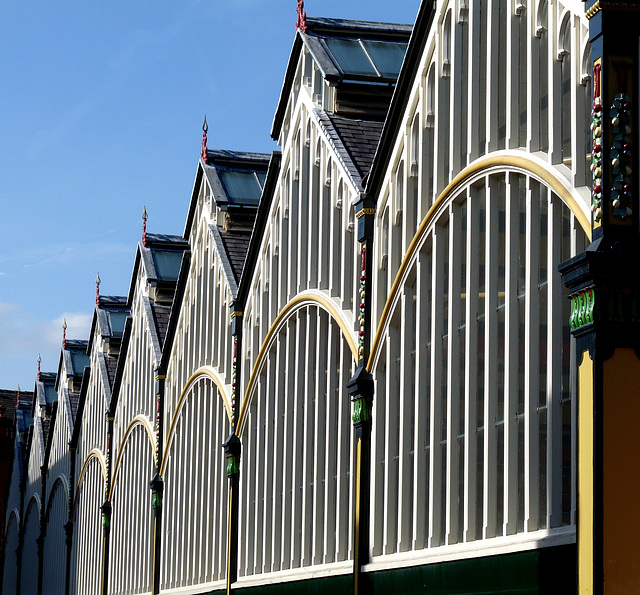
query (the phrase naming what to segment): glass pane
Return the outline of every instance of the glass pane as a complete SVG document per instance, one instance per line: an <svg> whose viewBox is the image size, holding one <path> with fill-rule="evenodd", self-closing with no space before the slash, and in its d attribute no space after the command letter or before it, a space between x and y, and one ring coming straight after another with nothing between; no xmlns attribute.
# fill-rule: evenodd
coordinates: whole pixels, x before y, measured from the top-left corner
<svg viewBox="0 0 640 595"><path fill-rule="evenodd" d="M127 317L128 316L126 312L111 312L109 316L112 333L117 336L123 334L125 322Z"/></svg>
<svg viewBox="0 0 640 595"><path fill-rule="evenodd" d="M330 39L326 39L326 44L342 71L347 74L373 76L377 76L376 72L358 40Z"/></svg>
<svg viewBox="0 0 640 595"><path fill-rule="evenodd" d="M375 41L362 41L362 43L377 69L382 76L392 78L397 77L403 61L406 50L406 44L394 43Z"/></svg>
<svg viewBox="0 0 640 595"><path fill-rule="evenodd" d="M261 186L254 172L226 171L218 171L230 203L253 205L258 205L262 190Z"/></svg>
<svg viewBox="0 0 640 595"><path fill-rule="evenodd" d="M177 280L182 260L182 252L159 250L153 250L152 252L154 263L158 277L158 280Z"/></svg>

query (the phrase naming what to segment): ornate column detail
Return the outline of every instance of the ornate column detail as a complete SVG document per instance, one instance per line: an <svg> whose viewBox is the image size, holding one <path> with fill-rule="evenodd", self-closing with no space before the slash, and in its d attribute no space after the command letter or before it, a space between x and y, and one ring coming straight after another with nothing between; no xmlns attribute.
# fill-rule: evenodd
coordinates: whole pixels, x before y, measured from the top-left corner
<svg viewBox="0 0 640 595"><path fill-rule="evenodd" d="M112 507L111 502L107 500L103 503L101 507L102 521L102 525L104 532L105 536L107 536L110 530L111 522Z"/></svg>
<svg viewBox="0 0 640 595"><path fill-rule="evenodd" d="M592 178L593 242L584 252L561 264L559 268L571 299L570 329L575 338L576 368L575 398L578 472L577 477L577 565L578 593L604 593L614 584L622 592L640 592L640 578L636 571L640 548L637 541L640 519L636 513L640 487L624 460L640 448L640 436L636 430L640 409L637 388L640 384L640 238L638 222L638 172L634 170L634 122L638 115L639 79L640 3L585 0L590 32L591 61L593 66L592 153Z"/></svg>
<svg viewBox="0 0 640 595"><path fill-rule="evenodd" d="M361 567L368 562L369 542L371 432L374 387L373 376L366 366L370 351L371 306L371 267L375 208L373 202L363 192L354 208L358 226L358 240L361 245L361 266L359 272L358 351L358 365L354 375L347 384L348 393L353 403L352 419L355 433L355 478L354 519L354 579L353 592L358 595L363 578Z"/></svg>
<svg viewBox="0 0 640 595"><path fill-rule="evenodd" d="M239 501L238 497L239 475L239 469L241 453L241 444L240 440L236 434L232 433L223 444L226 462L226 472L228 480L228 526L227 533L228 537L227 552L227 594L231 594L231 585L237 581L238 553L238 521Z"/></svg>
<svg viewBox="0 0 640 595"><path fill-rule="evenodd" d="M242 334L243 312L240 305L234 302L230 306L231 330L233 340L232 369L231 398L231 424L234 431L237 417L237 396L238 382L240 381L241 367L242 339Z"/></svg>
<svg viewBox="0 0 640 595"><path fill-rule="evenodd" d="M592 161L591 165L592 177L592 207L594 222L594 227L598 226L601 220L602 214L602 177L603 173L602 160L602 110L601 87L601 60L599 57L594 64L593 69L593 97L592 120L591 126L593 143L592 144Z"/></svg>

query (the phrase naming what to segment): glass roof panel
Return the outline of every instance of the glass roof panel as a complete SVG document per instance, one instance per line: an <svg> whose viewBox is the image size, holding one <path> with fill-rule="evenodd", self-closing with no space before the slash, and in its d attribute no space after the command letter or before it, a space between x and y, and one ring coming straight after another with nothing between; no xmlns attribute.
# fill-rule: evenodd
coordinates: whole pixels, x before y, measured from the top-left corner
<svg viewBox="0 0 640 595"><path fill-rule="evenodd" d="M50 386L48 385L46 386L45 387L45 397L47 404L47 405L51 405L53 402L57 401L58 397L56 390L55 390L54 386Z"/></svg>
<svg viewBox="0 0 640 595"><path fill-rule="evenodd" d="M154 263L159 281L173 281L177 280L179 273L182 260L182 252L177 251L161 250L154 249L152 252Z"/></svg>
<svg viewBox="0 0 640 595"><path fill-rule="evenodd" d="M382 76L390 78L397 78L407 49L407 44L391 42L369 41L363 40L363 44L367 52L373 61L376 67Z"/></svg>
<svg viewBox="0 0 640 595"><path fill-rule="evenodd" d="M240 205L258 205L262 191L261 185L256 175L253 171L231 171L219 170L218 172L230 203Z"/></svg>
<svg viewBox="0 0 640 595"><path fill-rule="evenodd" d="M112 332L114 336L121 336L124 331L124 327L128 314L125 312L109 312L110 323Z"/></svg>
<svg viewBox="0 0 640 595"><path fill-rule="evenodd" d="M342 71L346 74L378 77L374 68L358 40L327 38L325 41L330 52Z"/></svg>
<svg viewBox="0 0 640 595"><path fill-rule="evenodd" d="M73 369L75 375L82 375L85 367L90 365L90 359L86 352L72 351L71 354Z"/></svg>

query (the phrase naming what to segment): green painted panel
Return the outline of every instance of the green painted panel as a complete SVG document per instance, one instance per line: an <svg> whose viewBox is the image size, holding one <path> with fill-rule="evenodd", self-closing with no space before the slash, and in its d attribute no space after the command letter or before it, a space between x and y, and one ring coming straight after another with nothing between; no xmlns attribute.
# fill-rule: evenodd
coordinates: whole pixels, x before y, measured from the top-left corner
<svg viewBox="0 0 640 595"><path fill-rule="evenodd" d="M496 595L505 594L536 595L552 593L576 593L576 549L574 544L532 551L470 559L364 574L359 595L398 595L420 593L431 595ZM317 595L321 594L340 595L353 594L352 575L347 575L232 590L236 595Z"/></svg>

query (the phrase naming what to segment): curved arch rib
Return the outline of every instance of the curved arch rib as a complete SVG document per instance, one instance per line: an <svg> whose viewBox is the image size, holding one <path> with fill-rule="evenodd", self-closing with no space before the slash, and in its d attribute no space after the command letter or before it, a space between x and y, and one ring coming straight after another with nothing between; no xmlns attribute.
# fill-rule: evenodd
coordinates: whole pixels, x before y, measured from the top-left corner
<svg viewBox="0 0 640 595"><path fill-rule="evenodd" d="M348 322L344 317L342 312L334 302L322 292L315 290L308 290L299 294L289 301L280 312L269 330L263 342L252 370L242 403L237 423L238 435L242 434L247 409L259 374L266 359L268 353L278 333L290 318L299 310L308 305L321 306L339 326L349 346L355 361L358 359L356 342L353 335L353 331Z"/></svg>
<svg viewBox="0 0 640 595"><path fill-rule="evenodd" d="M179 415L188 394L195 383L202 378L209 378L216 386L222 398L227 414L229 420L231 420L231 408L228 396L223 382L219 375L210 366L205 366L196 370L188 380L183 389L173 414L163 451L165 455L162 462L159 475L163 475L166 467L166 462L168 458L165 453L168 453L174 438Z"/></svg>
<svg viewBox="0 0 640 595"><path fill-rule="evenodd" d="M118 447L118 452L115 464L113 470L113 474L108 496L108 500L111 501L113 496L114 489L119 471L121 458L128 439L134 428L138 425L142 426L146 431L152 451L152 455L155 459L155 439L153 431L147 419L143 415L138 415L130 422Z"/></svg>
<svg viewBox="0 0 640 595"><path fill-rule="evenodd" d="M439 196L425 216L412 240L402 261L387 299L373 340L367 367L368 372L373 369L379 355L382 344L382 337L388 325L403 286L420 249L426 239L431 223L437 218L448 201L466 186L481 177L495 173L514 172L531 176L547 186L560 197L575 216L589 239L591 239L591 223L580 196L561 175L548 166L544 161L529 154L512 151L500 151L480 158L465 168L453 179Z"/></svg>

